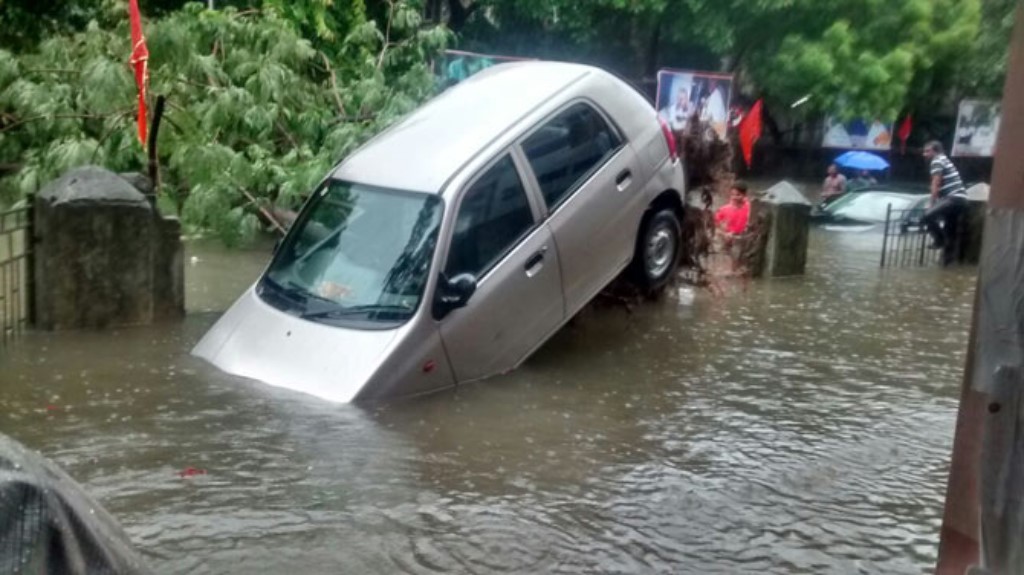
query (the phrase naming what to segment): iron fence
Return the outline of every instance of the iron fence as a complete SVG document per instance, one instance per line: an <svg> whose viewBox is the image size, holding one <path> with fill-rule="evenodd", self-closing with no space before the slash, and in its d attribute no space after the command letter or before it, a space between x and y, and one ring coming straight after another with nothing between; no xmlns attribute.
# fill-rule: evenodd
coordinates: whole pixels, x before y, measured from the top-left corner
<svg viewBox="0 0 1024 575"><path fill-rule="evenodd" d="M921 267L939 264L942 260L942 250L930 249L930 237L922 220L924 213L924 207L917 207L909 209L893 209L891 204L887 207L880 263L880 267Z"/></svg>
<svg viewBox="0 0 1024 575"><path fill-rule="evenodd" d="M0 347L4 347L27 327L31 321L32 301L31 297L32 277L32 253L31 228L32 214L31 207L21 207L0 211Z"/></svg>

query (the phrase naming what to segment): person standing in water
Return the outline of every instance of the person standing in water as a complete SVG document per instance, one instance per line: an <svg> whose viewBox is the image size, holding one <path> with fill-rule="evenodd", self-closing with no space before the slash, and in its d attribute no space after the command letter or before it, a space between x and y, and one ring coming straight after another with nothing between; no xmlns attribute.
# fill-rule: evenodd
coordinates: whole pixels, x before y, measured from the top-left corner
<svg viewBox="0 0 1024 575"><path fill-rule="evenodd" d="M846 177L840 173L837 165L833 163L827 168L827 175L823 183L821 194L821 200L827 200L845 192L847 183Z"/></svg>
<svg viewBox="0 0 1024 575"><path fill-rule="evenodd" d="M923 156L929 163L931 203L922 220L933 240L931 248L943 250L943 264L947 265L952 262L955 256L957 224L966 205L966 190L957 168L945 154L942 144L937 141L931 141L925 145Z"/></svg>

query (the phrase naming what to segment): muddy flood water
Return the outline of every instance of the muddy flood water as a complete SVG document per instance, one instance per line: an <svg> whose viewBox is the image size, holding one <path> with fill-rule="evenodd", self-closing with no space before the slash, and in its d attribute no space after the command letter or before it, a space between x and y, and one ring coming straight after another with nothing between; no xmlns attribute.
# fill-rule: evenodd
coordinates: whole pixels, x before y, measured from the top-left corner
<svg viewBox="0 0 1024 575"><path fill-rule="evenodd" d="M105 334L28 334L0 356L0 430L54 459L117 516L157 573L267 574L297 573L927 573L934 565L976 269L877 269L878 235L814 231L807 277L728 286L720 296L701 291L688 306L675 296L634 309L593 310L565 329L522 369L506 377L403 403L360 407L334 404L222 375L187 355L192 344L263 266L268 250L240 254L191 245L188 299L192 313L184 323ZM181 478L188 466L207 473Z"/></svg>

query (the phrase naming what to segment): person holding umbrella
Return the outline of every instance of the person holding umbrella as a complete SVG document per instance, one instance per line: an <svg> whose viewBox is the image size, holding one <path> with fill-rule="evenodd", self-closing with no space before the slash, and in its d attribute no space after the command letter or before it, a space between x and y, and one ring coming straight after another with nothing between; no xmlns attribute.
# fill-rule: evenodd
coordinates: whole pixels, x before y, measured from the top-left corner
<svg viewBox="0 0 1024 575"><path fill-rule="evenodd" d="M867 188L876 185L877 181L868 170L862 170L858 173L857 177L852 180L849 185L851 190L855 190Z"/></svg>
<svg viewBox="0 0 1024 575"><path fill-rule="evenodd" d="M862 151L850 151L839 156L829 168L829 176L826 180L822 195L823 205L829 202L843 192L876 183L868 173L874 171L881 171L889 168L888 162L874 154ZM848 186L845 177L838 173L838 166L859 171L860 176ZM840 178L844 187L837 189L837 182Z"/></svg>

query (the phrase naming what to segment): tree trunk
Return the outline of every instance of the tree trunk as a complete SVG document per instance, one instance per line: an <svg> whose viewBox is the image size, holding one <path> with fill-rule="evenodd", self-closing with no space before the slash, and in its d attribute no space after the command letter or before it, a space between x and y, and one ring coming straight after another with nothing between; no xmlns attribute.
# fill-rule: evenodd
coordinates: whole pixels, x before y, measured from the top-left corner
<svg viewBox="0 0 1024 575"><path fill-rule="evenodd" d="M443 15L442 12L442 0L427 0L424 4L424 18L426 21L438 23L442 22Z"/></svg>
<svg viewBox="0 0 1024 575"><path fill-rule="evenodd" d="M654 76L657 70L660 52L660 42L662 31L662 18L656 18L654 24L653 29L651 33L646 56L646 63L643 69L643 73L645 78Z"/></svg>
<svg viewBox="0 0 1024 575"><path fill-rule="evenodd" d="M472 3L468 6L464 5L462 0L448 0L448 26L453 32L457 33L461 32L472 13L480 6L476 3Z"/></svg>
<svg viewBox="0 0 1024 575"><path fill-rule="evenodd" d="M782 145L782 133L777 123L771 114L768 107L763 108L762 117L764 122L772 136L773 144L778 147Z"/></svg>
<svg viewBox="0 0 1024 575"><path fill-rule="evenodd" d="M643 36L644 31L640 14L634 13L631 17L630 21L629 44L631 52L631 68L629 76L635 78L642 78L645 62L646 48Z"/></svg>

